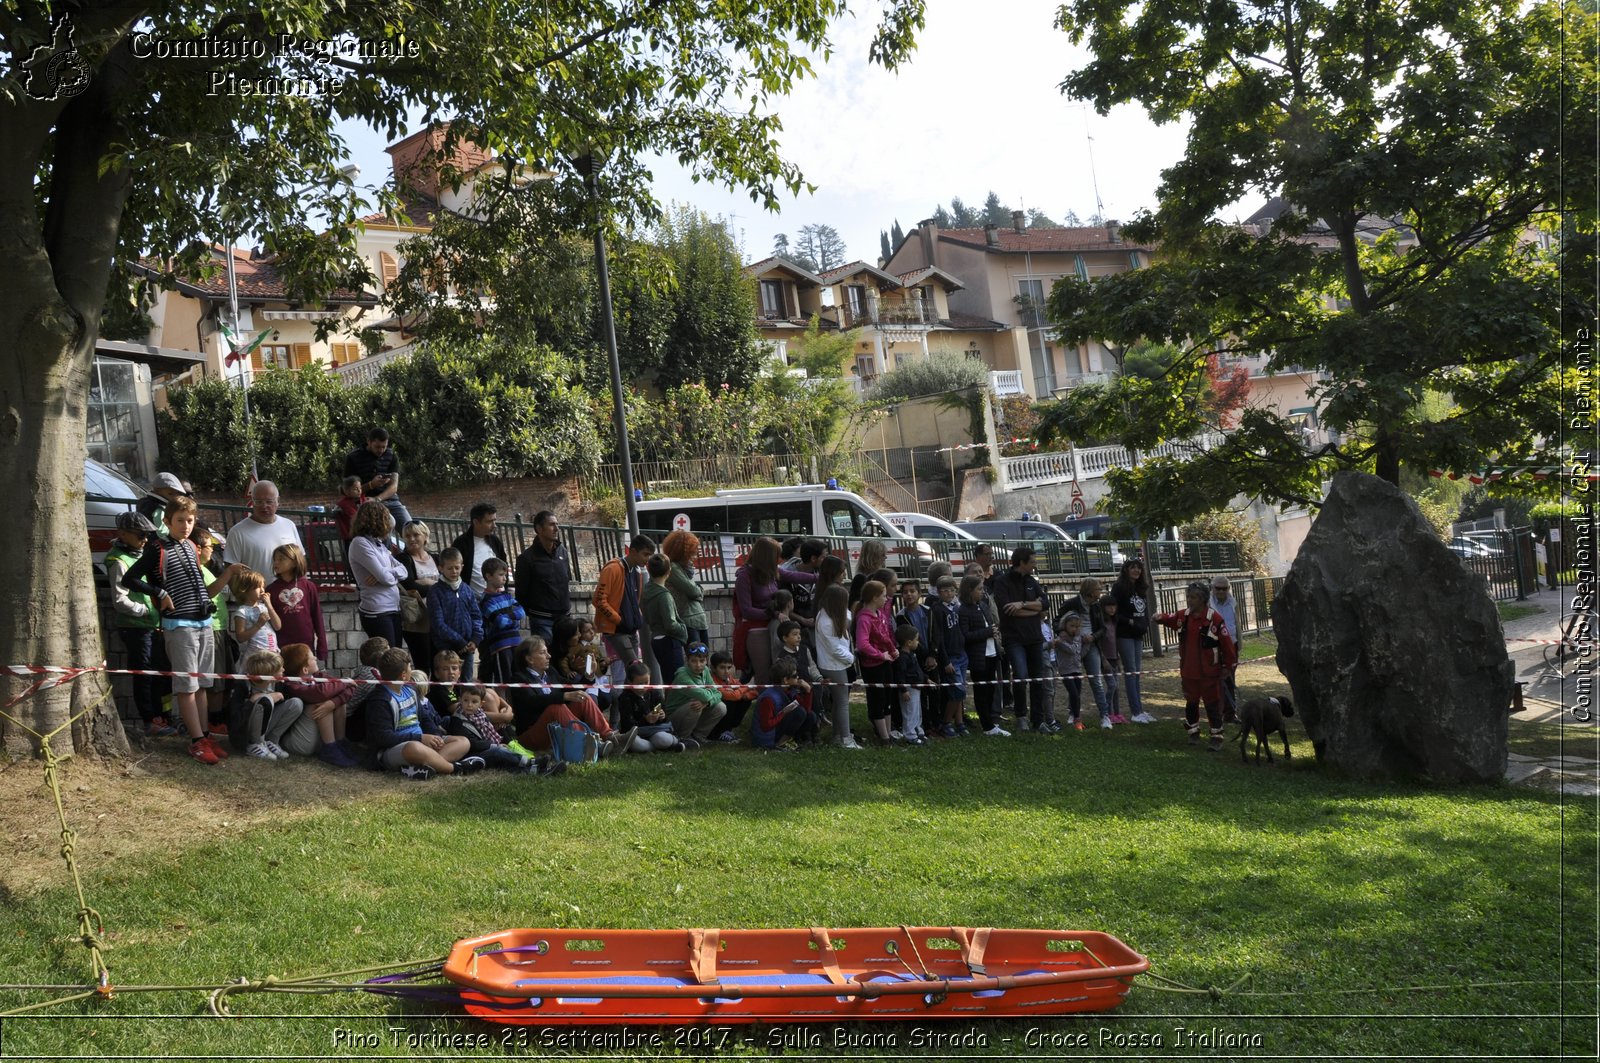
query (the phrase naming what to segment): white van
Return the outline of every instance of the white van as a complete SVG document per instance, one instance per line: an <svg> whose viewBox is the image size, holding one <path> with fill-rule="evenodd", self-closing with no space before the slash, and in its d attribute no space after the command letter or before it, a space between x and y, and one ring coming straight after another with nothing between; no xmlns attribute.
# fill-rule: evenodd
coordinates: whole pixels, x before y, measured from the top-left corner
<svg viewBox="0 0 1600 1063"><path fill-rule="evenodd" d="M900 550L890 549L890 568L915 568L918 561L925 563L934 559L930 546L897 529L890 520L854 493L817 484L785 487L716 490L711 497L650 499L636 504L641 530L659 538L674 530L688 530L704 541L718 534L766 535L780 540L795 535L853 540L849 549L853 563L862 538L885 538L899 540Z"/></svg>
<svg viewBox="0 0 1600 1063"><path fill-rule="evenodd" d="M915 538L926 540L958 540L977 541L977 537L965 530L941 518L918 513L900 512L892 512L885 515L893 527Z"/></svg>

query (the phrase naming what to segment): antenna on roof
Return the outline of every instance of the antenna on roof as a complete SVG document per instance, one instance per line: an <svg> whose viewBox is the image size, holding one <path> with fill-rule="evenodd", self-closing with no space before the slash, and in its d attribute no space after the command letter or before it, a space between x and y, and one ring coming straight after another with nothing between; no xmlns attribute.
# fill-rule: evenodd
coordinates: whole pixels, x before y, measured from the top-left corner
<svg viewBox="0 0 1600 1063"><path fill-rule="evenodd" d="M1079 105L1084 107L1084 114L1086 138L1088 145L1088 156L1091 172L1092 184L1096 202L1096 217L1099 221L1104 222L1104 211L1098 187L1097 175L1094 158L1093 147L1094 139L1090 133L1087 106Z"/></svg>

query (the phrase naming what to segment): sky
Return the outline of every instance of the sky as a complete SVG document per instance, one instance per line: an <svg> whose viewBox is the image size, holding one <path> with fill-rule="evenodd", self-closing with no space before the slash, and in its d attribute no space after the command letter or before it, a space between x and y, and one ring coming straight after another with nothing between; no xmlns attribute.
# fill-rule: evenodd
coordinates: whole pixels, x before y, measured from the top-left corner
<svg viewBox="0 0 1600 1063"><path fill-rule="evenodd" d="M927 25L909 62L894 74L866 61L878 5L862 2L863 16L835 25L833 57L776 108L783 121L781 149L817 191L784 199L780 214L768 213L742 193L692 181L675 160L657 160L654 190L661 203L685 203L726 219L749 262L769 256L778 232L796 240L803 224L831 224L844 238L849 259L877 261L880 233L898 220L905 233L954 196L977 208L992 189L1009 208L1038 209L1059 222L1069 209L1085 220L1096 211L1096 185L1105 218L1127 220L1142 208L1153 208L1161 171L1182 155L1186 128L1180 122L1157 127L1135 106L1121 106L1102 118L1089 105L1066 99L1057 86L1088 54L1052 26L1057 4L1051 0L927 0ZM366 130L349 129L362 183L388 180L389 169L383 141Z"/></svg>

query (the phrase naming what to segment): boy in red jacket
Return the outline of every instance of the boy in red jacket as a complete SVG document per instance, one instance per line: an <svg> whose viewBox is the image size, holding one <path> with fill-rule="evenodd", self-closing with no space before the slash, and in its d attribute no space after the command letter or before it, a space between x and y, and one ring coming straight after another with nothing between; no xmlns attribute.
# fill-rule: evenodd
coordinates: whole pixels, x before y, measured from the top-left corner
<svg viewBox="0 0 1600 1063"><path fill-rule="evenodd" d="M1209 589L1203 581L1189 583L1186 593L1187 609L1155 616L1154 621L1179 632L1180 672L1186 704L1185 709L1188 733L1192 744L1200 741L1199 704L1203 701L1210 730L1209 752L1219 751L1223 746L1222 679L1236 663L1237 650L1221 616L1209 606Z"/></svg>

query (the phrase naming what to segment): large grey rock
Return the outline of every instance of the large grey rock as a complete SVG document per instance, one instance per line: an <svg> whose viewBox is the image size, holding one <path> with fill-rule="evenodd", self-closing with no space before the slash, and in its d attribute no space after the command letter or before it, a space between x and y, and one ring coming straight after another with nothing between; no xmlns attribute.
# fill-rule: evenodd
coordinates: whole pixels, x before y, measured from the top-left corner
<svg viewBox="0 0 1600 1063"><path fill-rule="evenodd" d="M1508 708L1514 677L1498 615L1482 578L1471 573L1440 539L1409 497L1382 479L1364 473L1344 472L1338 476L1271 609L1280 663L1319 759L1355 776L1381 779L1423 777L1440 782L1499 780L1506 773Z"/></svg>

